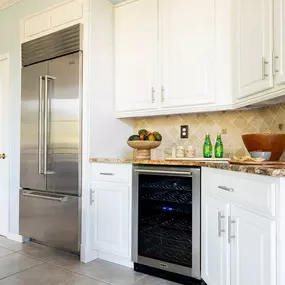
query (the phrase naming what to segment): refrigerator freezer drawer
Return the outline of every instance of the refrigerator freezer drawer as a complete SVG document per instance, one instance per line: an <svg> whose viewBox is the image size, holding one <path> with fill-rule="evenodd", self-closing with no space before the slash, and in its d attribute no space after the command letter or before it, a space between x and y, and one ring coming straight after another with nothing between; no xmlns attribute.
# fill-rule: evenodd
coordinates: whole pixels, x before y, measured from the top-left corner
<svg viewBox="0 0 285 285"><path fill-rule="evenodd" d="M80 252L80 212L81 198L72 196L54 194L52 193L24 190L20 190L20 235L34 239L50 246L75 252Z"/></svg>

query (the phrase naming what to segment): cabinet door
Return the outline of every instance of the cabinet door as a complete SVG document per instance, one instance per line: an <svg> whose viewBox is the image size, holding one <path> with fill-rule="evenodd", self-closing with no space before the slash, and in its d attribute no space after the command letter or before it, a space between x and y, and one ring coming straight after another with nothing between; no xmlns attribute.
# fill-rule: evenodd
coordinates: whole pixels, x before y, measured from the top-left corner
<svg viewBox="0 0 285 285"><path fill-rule="evenodd" d="M275 75L275 80L277 85L281 85L285 83L285 1L283 0L275 0L274 7L274 47L275 51L273 55L273 71Z"/></svg>
<svg viewBox="0 0 285 285"><path fill-rule="evenodd" d="M93 236L93 249L107 252L113 254L125 257L129 257L129 239L130 235L129 222L130 203L129 202L129 186L127 185L116 183L93 183L94 192L93 196L94 202L92 212L94 216L92 220L95 224L93 226L94 231Z"/></svg>
<svg viewBox="0 0 285 285"><path fill-rule="evenodd" d="M215 0L160 0L160 40L161 56L162 104L163 107L189 106L199 104L214 102L214 64L215 48L214 44L215 26Z"/></svg>
<svg viewBox="0 0 285 285"><path fill-rule="evenodd" d="M225 202L209 196L204 196L202 200L202 279L209 285L229 285L229 274L230 270L229 255L229 245L227 242L227 226L226 219L230 213L230 205Z"/></svg>
<svg viewBox="0 0 285 285"><path fill-rule="evenodd" d="M115 65L116 97L116 108L117 112L151 109L157 108L157 56L158 50L157 45L157 39L158 19L157 21L158 4L157 0L138 0L115 8Z"/></svg>
<svg viewBox="0 0 285 285"><path fill-rule="evenodd" d="M263 284L270 285L276 285L276 222L245 210L238 207L232 206L231 211L232 220L228 221L231 226L231 268L231 285L259 285Z"/></svg>
<svg viewBox="0 0 285 285"><path fill-rule="evenodd" d="M273 0L236 0L237 8L237 34L238 38L239 80L239 94L237 95L238 99L269 89L273 87L272 60L272 53L273 49L272 45L273 41L273 17L272 19Z"/></svg>

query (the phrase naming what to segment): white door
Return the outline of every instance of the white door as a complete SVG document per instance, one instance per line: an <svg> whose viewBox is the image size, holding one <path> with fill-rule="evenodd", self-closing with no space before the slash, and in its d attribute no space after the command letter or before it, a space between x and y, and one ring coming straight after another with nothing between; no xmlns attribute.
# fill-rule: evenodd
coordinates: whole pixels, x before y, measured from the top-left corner
<svg viewBox="0 0 285 285"><path fill-rule="evenodd" d="M162 106L167 107L188 106L214 102L214 81L215 33L215 0L160 0L159 4L160 26L161 73L162 95Z"/></svg>
<svg viewBox="0 0 285 285"><path fill-rule="evenodd" d="M158 4L157 0L139 0L120 6L115 9L115 77L116 107L117 112L138 110L153 109L158 107L157 96L158 92L157 87L157 63L158 45L157 41L158 19L157 15L158 11Z"/></svg>
<svg viewBox="0 0 285 285"><path fill-rule="evenodd" d="M8 123L9 119L9 110L8 106L9 102L9 60L8 55L0 55L0 154L4 154L8 155L9 141L9 127ZM0 217L0 234L5 236L8 234L9 212L9 166L8 159L1 158L0 161Z"/></svg>
<svg viewBox="0 0 285 285"><path fill-rule="evenodd" d="M230 205L227 203L218 199L207 196L202 197L202 279L209 285L230 285L230 249L227 240L227 218L230 214Z"/></svg>
<svg viewBox="0 0 285 285"><path fill-rule="evenodd" d="M273 43L273 20L272 16L273 10L273 0L236 0L237 8L237 30L238 44L239 90L238 99L269 89L273 87L272 61Z"/></svg>
<svg viewBox="0 0 285 285"><path fill-rule="evenodd" d="M93 213L94 217L91 219L94 221L93 245L93 249L98 250L125 257L129 257L129 238L130 234L129 219L129 187L130 186L118 183L100 183L98 182L93 184L94 196Z"/></svg>
<svg viewBox="0 0 285 285"><path fill-rule="evenodd" d="M277 85L281 85L285 83L285 0L275 0L274 5L274 46L273 63L274 63L273 67L273 71L275 75L275 81Z"/></svg>
<svg viewBox="0 0 285 285"><path fill-rule="evenodd" d="M232 218L231 229L231 236L234 236L231 240L231 285L276 285L276 260L277 256L276 249L276 222L258 215L245 210L238 207L232 206L231 211Z"/></svg>

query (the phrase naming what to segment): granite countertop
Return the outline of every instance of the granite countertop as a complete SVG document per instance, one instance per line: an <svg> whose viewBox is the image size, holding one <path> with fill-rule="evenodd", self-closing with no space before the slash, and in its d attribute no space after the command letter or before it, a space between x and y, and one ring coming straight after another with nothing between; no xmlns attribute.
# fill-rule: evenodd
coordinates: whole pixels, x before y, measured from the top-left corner
<svg viewBox="0 0 285 285"><path fill-rule="evenodd" d="M203 161L182 161L160 160L147 160L125 159L116 159L94 158L89 158L90 163L115 163L128 164L143 165L141 164L148 165L160 165L183 166L193 166L206 167L232 171L248 173L276 177L285 177L285 167L279 166L272 166L268 167L262 166L235 165L227 163Z"/></svg>

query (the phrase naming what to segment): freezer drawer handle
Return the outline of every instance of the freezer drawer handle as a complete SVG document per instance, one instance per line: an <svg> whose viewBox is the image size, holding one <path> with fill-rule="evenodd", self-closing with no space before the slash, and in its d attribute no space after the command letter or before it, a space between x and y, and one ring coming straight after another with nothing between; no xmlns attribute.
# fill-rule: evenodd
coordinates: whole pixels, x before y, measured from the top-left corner
<svg viewBox="0 0 285 285"><path fill-rule="evenodd" d="M47 196L40 195L29 193L23 193L22 195L27 197L31 197L41 199L56 201L61 202L65 202L69 199L65 196L61 197L57 197Z"/></svg>

